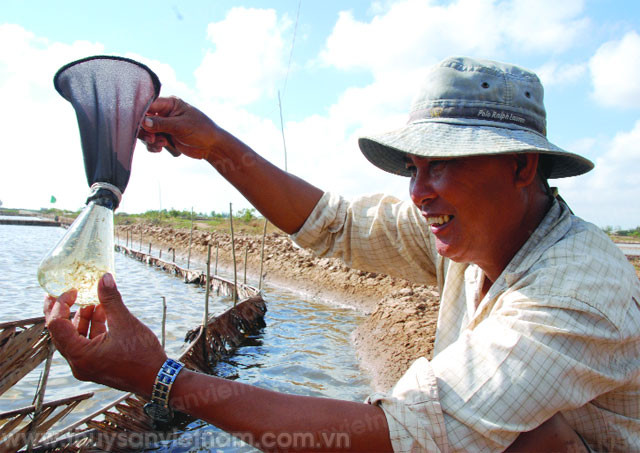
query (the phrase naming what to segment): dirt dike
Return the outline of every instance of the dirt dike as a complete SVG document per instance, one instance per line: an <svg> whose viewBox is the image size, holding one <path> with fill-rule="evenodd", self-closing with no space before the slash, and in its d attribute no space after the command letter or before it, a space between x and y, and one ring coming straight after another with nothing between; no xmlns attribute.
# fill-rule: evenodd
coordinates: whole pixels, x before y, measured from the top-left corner
<svg viewBox="0 0 640 453"><path fill-rule="evenodd" d="M435 288L415 285L405 280L349 268L339 260L316 257L312 252L296 247L285 233L268 233L265 239L263 273L264 281L275 286L285 287L307 297L354 308L368 315L354 330L352 338L361 368L371 375L373 389L379 391L388 390L416 358L423 356L431 358L438 308L438 294ZM117 241L124 245L128 235L132 249L147 251L150 242L154 251L162 249L163 259L171 261L173 252L169 249L175 249L176 260L187 260L191 232L187 229L175 229L145 224L117 225ZM204 270L208 244L212 244L212 268L218 246L218 271L230 276L233 271L231 236L225 233L199 231L194 229L191 250L191 268ZM235 234L236 267L239 281L243 279L245 254L247 250L247 278L251 281L259 281L262 236Z"/></svg>

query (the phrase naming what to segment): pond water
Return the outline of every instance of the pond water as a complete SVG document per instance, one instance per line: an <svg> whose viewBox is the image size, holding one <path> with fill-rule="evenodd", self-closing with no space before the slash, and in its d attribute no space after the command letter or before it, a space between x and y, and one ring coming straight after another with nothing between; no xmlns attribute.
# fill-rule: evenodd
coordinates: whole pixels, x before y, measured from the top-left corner
<svg viewBox="0 0 640 453"><path fill-rule="evenodd" d="M293 292L264 285L268 310L265 317L267 327L247 346L239 348L234 356L218 366L217 374L281 392L361 401L372 391L369 378L358 366L349 336L363 316L354 310L305 299ZM166 348L170 356L177 357L182 349L184 334L201 322L204 303L204 288L184 284L181 279L116 253L116 278L118 286L129 309L160 336L162 313L162 296L167 300ZM37 283L36 270L40 260L65 232L62 228L31 226L0 225L0 322L41 316L44 293ZM45 400L58 399L90 391L95 392L95 396L82 404L60 424L53 427L56 431L117 398L122 393L99 385L75 380L63 358L56 352L53 360ZM215 428L201 422L193 422L180 442L159 447L165 451L247 451L252 450L227 437ZM24 378L10 390L0 397L0 412L27 406L32 403L43 364ZM229 308L231 303L230 299L217 297L210 300L210 313L220 313ZM191 269L201 268L192 262Z"/></svg>

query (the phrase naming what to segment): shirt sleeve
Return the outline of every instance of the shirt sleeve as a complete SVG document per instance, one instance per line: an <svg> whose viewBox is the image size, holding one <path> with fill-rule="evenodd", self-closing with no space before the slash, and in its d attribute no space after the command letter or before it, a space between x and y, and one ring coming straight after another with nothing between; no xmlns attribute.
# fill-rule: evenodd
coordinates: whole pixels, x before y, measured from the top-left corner
<svg viewBox="0 0 640 453"><path fill-rule="evenodd" d="M370 272L382 273L407 279L415 283L432 285L436 283L436 269L441 266L442 258L437 255L432 237L428 232L427 224L415 207L409 202L403 202L393 197L380 194L361 197L351 202L331 193L325 193L316 206L302 227L292 238L299 246L312 249L318 256L340 258L350 267Z"/></svg>
<svg viewBox="0 0 640 453"><path fill-rule="evenodd" d="M449 448L444 417L439 399L437 381L430 363L426 358L421 358L415 361L394 387L391 395L376 393L369 396L365 402L378 405L383 409L387 420L390 438L394 452L414 452L418 451L435 452L448 452Z"/></svg>

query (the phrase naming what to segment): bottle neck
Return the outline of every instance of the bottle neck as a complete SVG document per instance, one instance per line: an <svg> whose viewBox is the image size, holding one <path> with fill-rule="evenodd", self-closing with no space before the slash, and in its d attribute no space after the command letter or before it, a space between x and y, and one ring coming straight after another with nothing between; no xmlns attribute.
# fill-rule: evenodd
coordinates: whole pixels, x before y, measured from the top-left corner
<svg viewBox="0 0 640 453"><path fill-rule="evenodd" d="M113 211L119 206L119 202L115 194L107 189L99 189L99 190L91 194L86 201L87 205L92 202L97 205L105 207Z"/></svg>

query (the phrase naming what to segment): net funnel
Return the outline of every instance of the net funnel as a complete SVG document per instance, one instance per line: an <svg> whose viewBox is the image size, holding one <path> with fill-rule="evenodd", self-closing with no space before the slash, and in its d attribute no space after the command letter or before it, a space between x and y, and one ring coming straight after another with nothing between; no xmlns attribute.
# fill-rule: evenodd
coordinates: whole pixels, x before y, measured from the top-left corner
<svg viewBox="0 0 640 453"><path fill-rule="evenodd" d="M60 68L54 77L54 88L75 108L80 134L87 182L92 189L92 193L86 202L93 201L111 209L116 209L130 179L131 165L138 132L146 111L159 94L161 85L157 76L145 65L127 58L108 56L94 56L72 62Z"/></svg>

